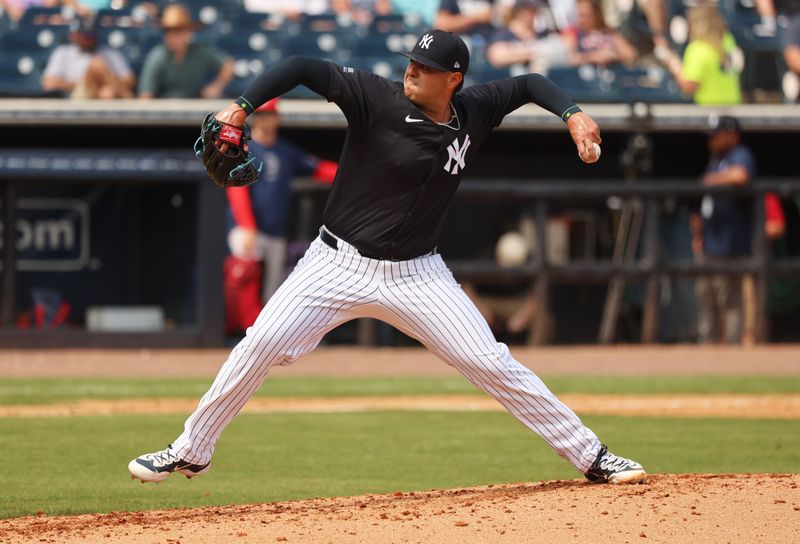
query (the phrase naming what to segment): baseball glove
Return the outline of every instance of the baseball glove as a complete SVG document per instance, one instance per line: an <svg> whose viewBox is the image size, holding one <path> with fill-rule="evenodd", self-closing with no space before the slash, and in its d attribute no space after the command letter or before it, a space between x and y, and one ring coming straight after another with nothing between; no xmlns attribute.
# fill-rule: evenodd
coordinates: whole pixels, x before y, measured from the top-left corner
<svg viewBox="0 0 800 544"><path fill-rule="evenodd" d="M248 126L239 127L218 121L212 113L207 116L201 126L201 133L194 145L194 150L197 157L201 159L211 179L219 186L224 188L250 185L256 181L263 165L260 161L256 167L256 159L249 150L247 142L250 138ZM218 140L220 145L227 144L227 148L224 153L217 145Z"/></svg>

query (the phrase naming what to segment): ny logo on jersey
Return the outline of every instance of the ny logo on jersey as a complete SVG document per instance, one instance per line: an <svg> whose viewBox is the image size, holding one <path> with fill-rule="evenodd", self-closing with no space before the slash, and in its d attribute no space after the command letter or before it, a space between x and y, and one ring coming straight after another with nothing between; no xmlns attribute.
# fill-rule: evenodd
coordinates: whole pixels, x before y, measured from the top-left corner
<svg viewBox="0 0 800 544"><path fill-rule="evenodd" d="M447 147L448 155L447 163L443 166L445 170L454 175L459 172L459 167L462 171L465 167L465 158L466 152L471 143L470 140L469 135L466 135L463 144L459 144L458 137ZM452 171L450 167L452 162L454 162Z"/></svg>
<svg viewBox="0 0 800 544"><path fill-rule="evenodd" d="M429 34L425 33L427 34L423 35L419 43L419 46L424 49L429 49L430 45L431 44L433 40L433 36Z"/></svg>

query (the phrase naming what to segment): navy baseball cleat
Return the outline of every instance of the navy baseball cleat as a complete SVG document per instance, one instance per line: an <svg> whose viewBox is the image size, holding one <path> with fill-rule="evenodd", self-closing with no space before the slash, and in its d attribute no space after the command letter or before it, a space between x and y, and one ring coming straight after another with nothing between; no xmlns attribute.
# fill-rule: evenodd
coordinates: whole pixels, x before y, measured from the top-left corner
<svg viewBox="0 0 800 544"><path fill-rule="evenodd" d="M585 475L588 480L593 483L632 484L645 482L647 476L645 471L642 466L634 461L625 458L619 457L609 452L605 445L601 445L597 458Z"/></svg>
<svg viewBox="0 0 800 544"><path fill-rule="evenodd" d="M210 462L203 465L193 464L182 460L173 452L171 443L167 449L152 453L144 454L129 462L128 468L133 479L139 479L143 482L159 482L165 480L173 472L184 474L188 479L207 473L210 467Z"/></svg>

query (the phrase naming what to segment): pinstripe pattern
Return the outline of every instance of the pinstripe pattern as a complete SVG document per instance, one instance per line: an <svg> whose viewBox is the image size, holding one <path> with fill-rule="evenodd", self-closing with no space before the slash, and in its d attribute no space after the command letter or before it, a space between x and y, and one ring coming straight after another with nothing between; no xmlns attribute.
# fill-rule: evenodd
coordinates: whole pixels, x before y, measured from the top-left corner
<svg viewBox="0 0 800 544"><path fill-rule="evenodd" d="M233 350L195 411L186 421L184 432L173 444L178 455L188 462L202 464L209 462L220 434L259 387L271 367L277 364L290 364L316 347L326 333L344 322L359 317L373 317L383 320L415 338L447 363L457 369L472 383L496 399L525 426L539 434L555 451L584 473L591 466L600 447L599 439L572 411L557 399L534 373L513 359L506 345L497 342L484 319L456 282L438 254L400 262L380 261L363 257L351 246L340 240L338 250L331 249L317 238L294 271L270 300L244 338Z"/></svg>
<svg viewBox="0 0 800 544"><path fill-rule="evenodd" d="M424 259L395 263L380 291L382 306L390 312L385 320L416 338L443 360L458 370L472 383L496 399L528 428L538 433L559 454L584 473L595 459L600 443L595 434L581 423L580 419L553 395L536 375L513 358L505 344L498 343L478 310L455 281L440 256L435 255Z"/></svg>

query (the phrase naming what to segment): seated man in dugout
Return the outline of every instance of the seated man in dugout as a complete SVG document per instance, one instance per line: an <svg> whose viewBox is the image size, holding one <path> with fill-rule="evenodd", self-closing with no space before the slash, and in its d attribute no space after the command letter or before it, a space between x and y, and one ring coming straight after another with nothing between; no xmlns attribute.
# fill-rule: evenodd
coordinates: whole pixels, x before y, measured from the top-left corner
<svg viewBox="0 0 800 544"><path fill-rule="evenodd" d="M42 88L46 91L61 91L67 96L77 99L101 99L130 98L134 96L135 75L124 57L119 51L105 46L97 47L97 36L94 18L88 17L74 20L70 34L70 43L61 45L54 49L49 59L42 78Z"/></svg>

